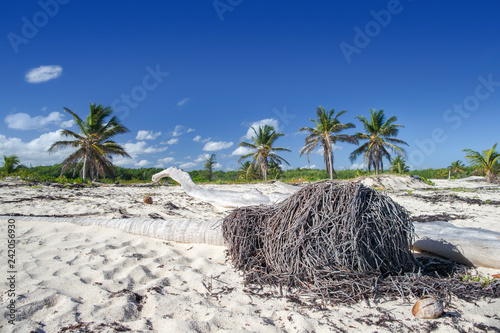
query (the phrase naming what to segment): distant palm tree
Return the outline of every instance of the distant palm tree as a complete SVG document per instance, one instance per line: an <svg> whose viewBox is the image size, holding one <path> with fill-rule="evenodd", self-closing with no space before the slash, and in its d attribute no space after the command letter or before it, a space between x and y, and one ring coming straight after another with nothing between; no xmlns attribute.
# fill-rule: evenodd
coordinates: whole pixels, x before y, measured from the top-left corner
<svg viewBox="0 0 500 333"><path fill-rule="evenodd" d="M306 131L310 133L305 139L305 144L300 153L301 157L305 152L309 163L309 154L321 143L323 150L324 161L327 172L332 180L335 173L333 165L334 161L333 148L336 142L345 142L359 144L357 139L354 135L336 134L347 129L354 128L355 124L349 123L343 124L337 118L348 111L340 111L334 116L335 112L333 108L327 113L324 108L321 106L316 109L316 119L309 119L316 125L313 127L303 127L298 130L301 131Z"/></svg>
<svg viewBox="0 0 500 333"><path fill-rule="evenodd" d="M76 123L79 128L79 134L66 129L61 132L62 136L75 138L70 141L58 141L51 145L48 152L54 152L61 148L70 147L79 148L64 160L62 167L61 174L71 166L74 166L75 173L79 165L83 164L81 172L82 178L85 179L89 176L93 179L99 174L104 176L107 174L114 179L114 168L111 160L113 155L118 155L126 157L130 157L124 148L110 139L118 134L129 132L128 128L122 125L116 116L111 117L109 121L105 122L105 118L109 117L113 112L112 108L108 106L98 105L90 103L90 114L83 120L68 108L64 108L65 111L73 116Z"/></svg>
<svg viewBox="0 0 500 333"><path fill-rule="evenodd" d="M489 182L493 181L497 172L498 163L500 160L500 153L496 151L497 142L495 143L491 149L485 150L481 153L470 149L464 149L463 151L467 153L466 157L470 162L471 166L475 167L482 171L486 173L486 176Z"/></svg>
<svg viewBox="0 0 500 333"><path fill-rule="evenodd" d="M268 125L264 125L255 130L255 128L251 127L255 134L256 135L251 137L254 143L241 142L238 146L252 149L256 151L240 157L239 162L249 157L254 158L252 163L255 167L260 166L264 180L267 181L267 172L269 165L269 160L279 163L286 162L284 163L290 164L285 160L273 152L278 151L291 151L285 148L273 147L274 142L280 137L285 135L284 134L276 132L273 126Z"/></svg>
<svg viewBox="0 0 500 333"><path fill-rule="evenodd" d="M391 171L394 173L403 174L409 171L409 168L407 164L406 163L405 159L400 156L396 156L396 157L391 159L390 161L391 165Z"/></svg>
<svg viewBox="0 0 500 333"><path fill-rule="evenodd" d="M458 160L451 163L451 164L448 168L451 174L454 174L455 176L464 172L465 171L465 167L464 163L460 160Z"/></svg>
<svg viewBox="0 0 500 333"><path fill-rule="evenodd" d="M4 160L4 164L2 168L7 174L10 174L23 168L24 168L24 166L20 164L19 158L15 155L5 156L6 155L3 156Z"/></svg>
<svg viewBox="0 0 500 333"><path fill-rule="evenodd" d="M390 160L391 156L388 149L399 155L405 156L405 151L397 145L409 145L405 142L395 138L399 131L398 127L404 127L403 125L393 124L397 119L396 115L386 120L383 109L378 111L370 109L371 117L369 122L364 116L360 116L354 117L361 121L365 129L365 133L356 133L356 137L360 140L368 140L364 144L351 153L350 157L351 163L363 154L364 161L367 165L369 172L373 166L377 175L381 169L383 172L383 158L385 157Z"/></svg>
<svg viewBox="0 0 500 333"><path fill-rule="evenodd" d="M242 162L238 171L239 173L239 179L244 179L248 181L253 180L257 178L258 170L250 161L245 161L243 162Z"/></svg>

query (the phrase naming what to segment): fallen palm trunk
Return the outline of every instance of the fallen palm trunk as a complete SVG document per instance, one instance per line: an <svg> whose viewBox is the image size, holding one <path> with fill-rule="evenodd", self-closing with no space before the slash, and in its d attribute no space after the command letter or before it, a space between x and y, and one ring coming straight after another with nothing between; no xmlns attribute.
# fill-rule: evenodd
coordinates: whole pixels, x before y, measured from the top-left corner
<svg viewBox="0 0 500 333"><path fill-rule="evenodd" d="M415 250L430 252L466 265L496 268L500 269L500 233L488 230L473 228L465 228L457 227L450 223L446 222L427 222L425 223L414 223L415 227L417 238L413 245Z"/></svg>
<svg viewBox="0 0 500 333"><path fill-rule="evenodd" d="M134 234L146 236L170 241L174 241L184 243L199 243L223 246L224 242L221 231L219 222L213 221L168 220L126 218L128 219L106 219L84 218L66 218L44 217L18 216L2 216L1 218L5 220L11 218L16 220L53 222L59 223L64 222L71 223L83 226L91 226L95 225L119 230Z"/></svg>
<svg viewBox="0 0 500 333"><path fill-rule="evenodd" d="M459 228L447 222L428 222L426 223L414 223L416 232L416 239L413 243L414 250L429 252L460 263L473 266L488 267L500 269L500 259L498 255L500 251L500 233L484 229L470 228ZM187 243L198 243L222 246L227 245L224 241L220 223L215 221L162 220L129 218L125 219L66 218L54 217L7 216L0 216L4 220L11 218L18 220L73 223L84 226L96 225L116 229L135 234L172 241Z"/></svg>
<svg viewBox="0 0 500 333"><path fill-rule="evenodd" d="M174 167L170 167L152 176L152 179L155 183L164 177L170 177L180 184L185 192L189 195L200 200L210 203L216 206L225 207L237 207L264 204L272 204L283 200L299 189L292 186L280 183L275 187L281 191L273 193L268 197L255 189L251 191L242 192L210 189L203 188L195 184L188 173Z"/></svg>

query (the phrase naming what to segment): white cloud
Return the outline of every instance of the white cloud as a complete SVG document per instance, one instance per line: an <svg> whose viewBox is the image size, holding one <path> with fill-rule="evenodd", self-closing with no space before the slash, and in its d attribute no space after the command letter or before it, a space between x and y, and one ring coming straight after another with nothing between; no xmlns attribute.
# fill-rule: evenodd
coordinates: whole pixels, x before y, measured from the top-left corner
<svg viewBox="0 0 500 333"><path fill-rule="evenodd" d="M361 163L353 163L350 167L350 169L364 169L366 168L366 164L363 162Z"/></svg>
<svg viewBox="0 0 500 333"><path fill-rule="evenodd" d="M188 102L190 101L190 98L185 98L183 99L178 102L177 101L177 106L182 107Z"/></svg>
<svg viewBox="0 0 500 333"><path fill-rule="evenodd" d="M222 165L219 163L215 163L213 167L214 169L218 169L222 168Z"/></svg>
<svg viewBox="0 0 500 333"><path fill-rule="evenodd" d="M153 131L139 130L136 137L137 140L154 140L163 133L160 132L162 131L155 133Z"/></svg>
<svg viewBox="0 0 500 333"><path fill-rule="evenodd" d="M125 150L134 160L136 159L138 155L142 154L155 153L164 151L168 148L166 147L159 148L152 146L147 147L147 143L144 141L139 141L135 143L126 143L122 145Z"/></svg>
<svg viewBox="0 0 500 333"><path fill-rule="evenodd" d="M314 164L310 165L306 165L301 167L301 168L306 169L315 169L316 167L316 165Z"/></svg>
<svg viewBox="0 0 500 333"><path fill-rule="evenodd" d="M279 167L283 170L287 170L291 169L291 166L283 164L280 164Z"/></svg>
<svg viewBox="0 0 500 333"><path fill-rule="evenodd" d="M322 146L319 146L314 152L313 150L313 154L317 154L318 155L323 156L324 152L324 150ZM333 151L340 150L342 150L342 147L338 145L335 145L331 148L333 148Z"/></svg>
<svg viewBox="0 0 500 333"><path fill-rule="evenodd" d="M252 136L255 136L255 133L252 127L257 131L260 126L269 125L273 126L276 132L280 131L279 130L279 124L278 120L271 118L267 119L263 119L255 122L251 124L246 134L243 138L244 139L251 139Z"/></svg>
<svg viewBox="0 0 500 333"><path fill-rule="evenodd" d="M239 147L231 153L231 155L236 156L243 156L251 153L255 151L254 150L250 148L246 147Z"/></svg>
<svg viewBox="0 0 500 333"><path fill-rule="evenodd" d="M202 155L198 155L198 156L194 161L197 163L203 162L207 159L210 158L211 155L209 154L200 154Z"/></svg>
<svg viewBox="0 0 500 333"><path fill-rule="evenodd" d="M72 118L71 120L62 122L60 124L61 127L66 128L71 128L74 124L75 126L75 122Z"/></svg>
<svg viewBox="0 0 500 333"><path fill-rule="evenodd" d="M61 130L53 132L45 133L39 137L28 142L16 137L10 138L0 134L0 156L16 155L19 157L21 164L29 167L30 164L37 165L52 165L56 163L60 163L76 149L74 148L65 148L49 154L48 150L54 142L68 139L61 136Z"/></svg>
<svg viewBox="0 0 500 333"><path fill-rule="evenodd" d="M26 81L30 83L39 83L48 81L56 78L60 76L62 72L62 66L39 66L41 67L31 69L25 76Z"/></svg>
<svg viewBox="0 0 500 333"><path fill-rule="evenodd" d="M150 162L146 160L141 160L140 162L136 163L135 162L135 166L141 167L148 166L146 165L150 164Z"/></svg>
<svg viewBox="0 0 500 333"><path fill-rule="evenodd" d="M184 126L180 125L176 125L172 133L172 136L177 137L183 134L184 132Z"/></svg>
<svg viewBox="0 0 500 333"><path fill-rule="evenodd" d="M112 160L113 164L117 166L124 167L131 167L135 166L136 163L138 163L136 159L133 159L120 156L115 156Z"/></svg>
<svg viewBox="0 0 500 333"><path fill-rule="evenodd" d="M195 129L189 128L187 131L187 133L189 133L195 131Z"/></svg>
<svg viewBox="0 0 500 333"><path fill-rule="evenodd" d="M171 157L165 157L167 158L158 159L158 163L163 165L166 164L170 164L175 161L175 158Z"/></svg>
<svg viewBox="0 0 500 333"><path fill-rule="evenodd" d="M32 117L25 113L19 113L7 115L5 118L5 122L6 122L9 128L16 129L24 130L41 129L46 127L47 125L60 123L64 117L63 113L56 112L52 112L47 116L38 116Z"/></svg>
<svg viewBox="0 0 500 333"><path fill-rule="evenodd" d="M174 138L170 139L168 142L167 140L167 144L172 145L178 143L179 139L177 138Z"/></svg>
<svg viewBox="0 0 500 333"><path fill-rule="evenodd" d="M231 147L233 144L233 142L229 142L219 141L220 142L209 141L211 142L207 142L203 148L204 151L217 151Z"/></svg>
<svg viewBox="0 0 500 333"><path fill-rule="evenodd" d="M197 165L197 164L192 162L188 162L186 163L181 164L178 166L182 169L192 168L193 167Z"/></svg>
<svg viewBox="0 0 500 333"><path fill-rule="evenodd" d="M48 108L49 107L45 106L41 108L41 111L45 111L44 112L48 110Z"/></svg>
<svg viewBox="0 0 500 333"><path fill-rule="evenodd" d="M201 137L202 136L198 135L197 136L193 138L194 143L195 142L199 142L201 139Z"/></svg>

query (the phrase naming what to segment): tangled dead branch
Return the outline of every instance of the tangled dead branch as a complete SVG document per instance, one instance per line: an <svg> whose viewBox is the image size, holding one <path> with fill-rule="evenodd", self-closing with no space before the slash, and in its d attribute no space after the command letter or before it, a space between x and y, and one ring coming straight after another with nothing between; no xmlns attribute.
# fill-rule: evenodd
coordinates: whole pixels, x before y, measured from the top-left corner
<svg viewBox="0 0 500 333"><path fill-rule="evenodd" d="M260 206L245 207L234 210L222 223L223 235L229 249L229 255L235 268L244 272L246 284L286 287L291 295L321 300L322 304L333 302L353 303L364 299L381 297L386 298L417 296L431 292L443 297L452 293L467 299L472 285L466 285L449 275L445 281L427 266L416 261L410 249L414 236L414 230L407 211L385 195L360 183L325 181L311 184L281 203L270 207ZM472 299L489 295L495 297L500 297L500 284L495 284L490 292L473 288Z"/></svg>

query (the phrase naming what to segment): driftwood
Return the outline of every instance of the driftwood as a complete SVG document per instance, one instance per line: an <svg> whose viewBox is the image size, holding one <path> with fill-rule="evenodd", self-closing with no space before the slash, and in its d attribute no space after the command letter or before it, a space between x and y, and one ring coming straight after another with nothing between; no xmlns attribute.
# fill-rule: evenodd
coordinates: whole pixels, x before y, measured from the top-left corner
<svg viewBox="0 0 500 333"><path fill-rule="evenodd" d="M216 206L225 207L238 207L251 205L268 204L276 203L285 199L298 190L298 188L278 182L274 187L280 192L275 192L268 196L255 189L251 191L240 192L227 190L219 190L203 188L195 184L188 173L174 167L170 167L152 176L152 179L155 183L164 177L170 177L180 184L185 192L189 195L200 200L210 203Z"/></svg>
<svg viewBox="0 0 500 333"><path fill-rule="evenodd" d="M186 243L199 243L217 245L222 246L224 243L220 229L220 224L216 221L171 220L134 218L108 219L60 217L46 216L15 216L14 218L19 221L38 221L58 223L64 222L71 223L83 226L100 226L119 230L133 234L141 235L171 241ZM0 216L0 218L8 219L8 216Z"/></svg>
<svg viewBox="0 0 500 333"><path fill-rule="evenodd" d="M430 252L466 265L487 267L500 269L500 233L488 230L473 228L465 228L457 227L450 223L446 222L429 222L425 223L415 223L417 238L413 245L415 250Z"/></svg>

